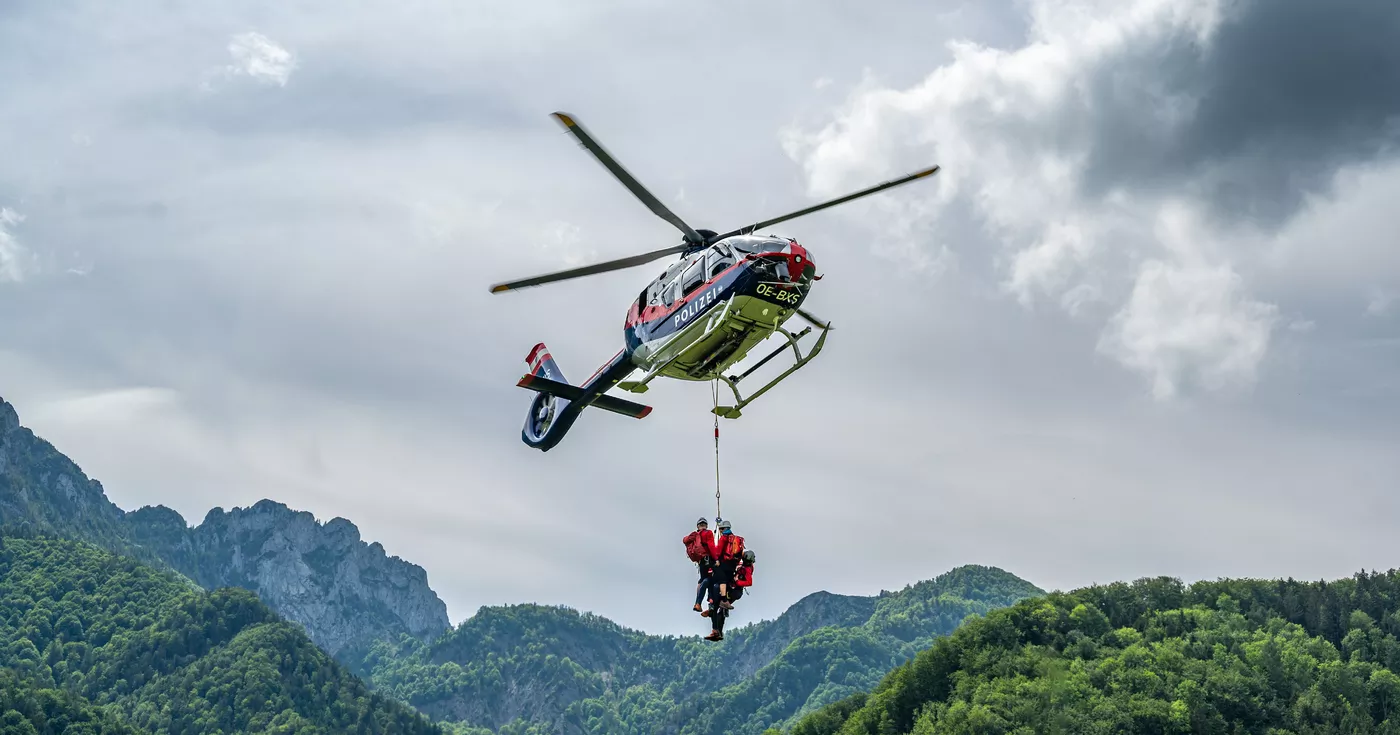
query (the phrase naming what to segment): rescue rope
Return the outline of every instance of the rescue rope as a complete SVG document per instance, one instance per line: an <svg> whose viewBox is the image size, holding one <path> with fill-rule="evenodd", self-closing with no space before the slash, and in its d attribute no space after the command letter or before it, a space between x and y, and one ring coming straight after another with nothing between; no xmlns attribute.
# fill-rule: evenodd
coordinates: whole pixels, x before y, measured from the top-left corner
<svg viewBox="0 0 1400 735"><path fill-rule="evenodd" d="M716 525L721 520L720 503L721 496L720 485L720 464L718 408L719 387L719 381L716 377L712 382L712 394L715 411L714 416L715 471L716 487L715 493L716 505Z"/></svg>

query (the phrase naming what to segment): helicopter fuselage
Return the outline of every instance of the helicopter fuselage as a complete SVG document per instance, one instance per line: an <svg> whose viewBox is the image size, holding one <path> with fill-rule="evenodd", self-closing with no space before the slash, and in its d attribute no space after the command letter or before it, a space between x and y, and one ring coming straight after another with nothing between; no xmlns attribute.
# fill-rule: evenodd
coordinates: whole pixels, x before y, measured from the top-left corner
<svg viewBox="0 0 1400 735"><path fill-rule="evenodd" d="M707 248L685 255L645 288L629 309L625 325L624 350L635 368L648 371L659 370L659 376L698 381L709 380L741 359L793 315L807 296L814 281L815 266L808 251L793 239L741 235L719 241Z"/></svg>

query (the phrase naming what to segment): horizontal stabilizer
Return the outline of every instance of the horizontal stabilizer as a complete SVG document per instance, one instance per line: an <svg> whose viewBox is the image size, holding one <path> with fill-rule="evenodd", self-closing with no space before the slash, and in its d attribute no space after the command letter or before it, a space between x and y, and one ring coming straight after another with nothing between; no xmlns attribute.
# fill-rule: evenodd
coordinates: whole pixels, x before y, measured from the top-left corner
<svg viewBox="0 0 1400 735"><path fill-rule="evenodd" d="M516 385L538 392L552 394L572 402L580 400L585 395L582 388L565 383L527 374ZM608 395L597 395L589 405L623 415L639 419L646 417L651 412L652 407L636 403Z"/></svg>

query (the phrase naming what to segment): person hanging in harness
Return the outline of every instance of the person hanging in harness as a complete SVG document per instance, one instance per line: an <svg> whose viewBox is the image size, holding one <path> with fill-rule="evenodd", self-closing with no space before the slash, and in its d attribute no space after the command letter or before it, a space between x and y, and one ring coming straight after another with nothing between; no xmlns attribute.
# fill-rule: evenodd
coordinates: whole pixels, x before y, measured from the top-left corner
<svg viewBox="0 0 1400 735"><path fill-rule="evenodd" d="M742 555L742 561L735 571L733 584L728 591L728 602L736 601L743 595L745 588L751 586L753 581L753 565L756 557L752 550L745 550ZM712 632L704 639L711 641L723 641L723 630L728 614L728 608L718 607L707 611L701 614L711 618L712 625Z"/></svg>
<svg viewBox="0 0 1400 735"><path fill-rule="evenodd" d="M717 541L716 557L716 568L711 581L718 589L718 605L726 610L732 609L732 605L728 600L728 589L733 585L735 573L745 550L743 537L733 533L731 523L727 520L722 520L717 524L721 535Z"/></svg>
<svg viewBox="0 0 1400 735"><path fill-rule="evenodd" d="M697 564L699 577L693 610L698 612L702 610L701 601L709 589L712 604L716 596L711 583L714 574L715 560L719 554L713 533L708 529L707 519L700 517L696 523L696 530L682 538L688 557Z"/></svg>
<svg viewBox="0 0 1400 735"><path fill-rule="evenodd" d="M742 595L747 587L753 586L753 568L756 556L752 549L745 549L742 554L742 561L735 571L734 586L729 593L729 600L733 602L738 600Z"/></svg>

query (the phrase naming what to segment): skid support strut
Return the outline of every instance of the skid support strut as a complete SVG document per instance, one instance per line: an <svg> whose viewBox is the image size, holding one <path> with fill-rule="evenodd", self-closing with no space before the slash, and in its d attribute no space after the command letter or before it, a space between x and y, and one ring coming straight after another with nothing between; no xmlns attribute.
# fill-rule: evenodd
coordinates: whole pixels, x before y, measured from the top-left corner
<svg viewBox="0 0 1400 735"><path fill-rule="evenodd" d="M794 372L804 366L820 352L831 327L829 323L820 328L820 335L808 354L803 356L798 346L797 342L811 332L813 327L807 327L795 335L780 326L775 329L785 337L787 344L780 346L753 366L737 377L719 375L719 379L729 386L735 397L737 403L732 406L716 406L712 412L723 418L735 419L741 416L742 409ZM770 360L790 346L795 354L795 364L762 387L748 398L742 398L736 385Z"/></svg>
<svg viewBox="0 0 1400 735"><path fill-rule="evenodd" d="M648 383L678 360L685 350L671 347L672 342L662 349L663 353L669 350L674 350L674 354L670 358L665 360L646 373L642 379L637 381L622 381L616 385L619 389L635 393L644 393L648 391ZM706 323L704 331L697 337L688 341L687 345L707 337L724 324L733 303L732 298L724 303L724 308L711 314Z"/></svg>

